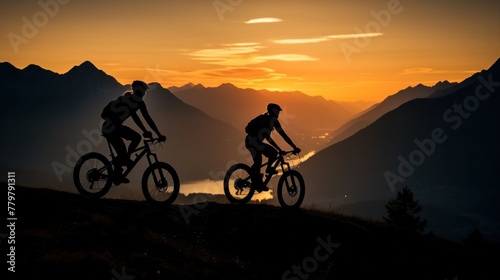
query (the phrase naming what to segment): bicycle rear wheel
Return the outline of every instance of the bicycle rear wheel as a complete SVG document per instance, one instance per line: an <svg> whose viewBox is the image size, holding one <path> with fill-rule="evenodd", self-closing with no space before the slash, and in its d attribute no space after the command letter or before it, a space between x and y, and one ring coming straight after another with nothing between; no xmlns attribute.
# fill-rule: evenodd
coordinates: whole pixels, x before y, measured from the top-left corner
<svg viewBox="0 0 500 280"><path fill-rule="evenodd" d="M92 152L82 156L75 165L73 172L73 179L76 189L83 195L92 198L99 198L105 195L111 187L112 183L112 166L108 159L103 154Z"/></svg>
<svg viewBox="0 0 500 280"><path fill-rule="evenodd" d="M157 204L162 204L169 205L173 203L179 194L180 188L180 183L178 175L172 166L164 162L156 162L148 167L143 174L142 183L142 187L143 193L147 201Z"/></svg>
<svg viewBox="0 0 500 280"><path fill-rule="evenodd" d="M277 190L278 200L280 204L283 208L298 208L302 203L304 199L305 193L305 184L304 180L302 176L297 170L291 170L284 173L281 177L278 183Z"/></svg>
<svg viewBox="0 0 500 280"><path fill-rule="evenodd" d="M229 168L224 178L223 184L224 192L228 200L232 203L247 203L252 197L256 189L252 186L251 169L248 165L242 163L238 163Z"/></svg>

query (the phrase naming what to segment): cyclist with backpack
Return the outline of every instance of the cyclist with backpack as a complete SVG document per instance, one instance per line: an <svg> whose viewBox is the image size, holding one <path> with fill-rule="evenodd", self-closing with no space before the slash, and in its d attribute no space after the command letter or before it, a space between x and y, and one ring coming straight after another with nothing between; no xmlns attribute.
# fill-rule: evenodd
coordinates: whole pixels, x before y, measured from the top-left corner
<svg viewBox="0 0 500 280"><path fill-rule="evenodd" d="M271 131L276 130L280 135L293 149L295 153L300 153L301 150L297 147L283 129L278 119L279 113L283 110L278 104L270 103L267 106L267 112L258 116L251 120L245 128L247 135L245 139L245 146L249 151L254 162L251 167L256 179L259 179L256 189L258 191L267 191L270 189L263 184L260 169L262 165L262 155L266 156L268 159L266 170L266 174L274 174L277 172L272 168L272 164L277 158L278 154L283 152L281 149L271 137ZM269 144L264 143L263 140L266 140Z"/></svg>
<svg viewBox="0 0 500 280"><path fill-rule="evenodd" d="M101 113L104 122L102 128L102 132L104 136L110 143L117 153L117 162L115 166L115 184L125 183L129 183L128 179L122 176L123 171L122 166L127 166L131 164L130 154L137 147L141 140L141 135L131 128L122 123L130 117L131 117L139 128L143 131L142 135L146 138L152 138L152 133L146 129L138 115L137 111L140 111L143 117L154 132L157 134L160 141L165 141L166 137L162 135L153 120L150 116L143 98L149 87L145 82L137 80L131 84L132 92L128 91L116 99L108 103ZM130 141L127 149L123 139Z"/></svg>

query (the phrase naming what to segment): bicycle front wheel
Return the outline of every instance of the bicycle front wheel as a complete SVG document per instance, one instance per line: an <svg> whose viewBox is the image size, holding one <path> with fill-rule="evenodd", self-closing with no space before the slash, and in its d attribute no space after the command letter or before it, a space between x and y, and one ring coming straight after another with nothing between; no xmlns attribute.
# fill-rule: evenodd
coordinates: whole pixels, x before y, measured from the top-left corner
<svg viewBox="0 0 500 280"><path fill-rule="evenodd" d="M73 171L73 179L76 189L83 195L92 198L99 198L105 195L111 187L112 183L112 167L110 162L103 154L92 152L82 156L77 162Z"/></svg>
<svg viewBox="0 0 500 280"><path fill-rule="evenodd" d="M164 162L158 162L149 166L145 171L142 178L142 187L143 193L147 201L157 204L162 204L169 205L173 203L179 194L180 188L180 183L178 175L172 166Z"/></svg>
<svg viewBox="0 0 500 280"><path fill-rule="evenodd" d="M252 184L251 172L251 168L247 165L242 163L232 165L226 173L223 183L224 192L228 200L232 203L247 203L252 197L255 191L255 190Z"/></svg>
<svg viewBox="0 0 500 280"><path fill-rule="evenodd" d="M277 196L278 194L278 200L280 204L283 208L298 208L302 203L304 199L305 193L305 184L304 180L302 176L297 170L291 170L284 173L281 177L278 183Z"/></svg>

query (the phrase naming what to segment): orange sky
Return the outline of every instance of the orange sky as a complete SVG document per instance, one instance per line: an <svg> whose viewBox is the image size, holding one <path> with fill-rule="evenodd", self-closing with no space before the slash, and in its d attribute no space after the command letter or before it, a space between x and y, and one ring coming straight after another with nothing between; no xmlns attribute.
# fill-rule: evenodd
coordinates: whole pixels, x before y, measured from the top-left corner
<svg viewBox="0 0 500 280"><path fill-rule="evenodd" d="M144 1L126 0L32 0L28 1L1 1L0 6L0 35L0 61L8 61L20 69L32 63L59 73L64 73L74 66L88 60L123 84L129 83L135 79L160 82L163 86L182 85L190 82L213 86L228 82L244 88L284 90L299 90L311 95L321 95L328 99L343 101L379 101L401 89L418 84L432 85L441 80L460 81L477 71L487 68L500 56L500 5L498 1L366 0L357 1L339 0L148 0Z"/></svg>

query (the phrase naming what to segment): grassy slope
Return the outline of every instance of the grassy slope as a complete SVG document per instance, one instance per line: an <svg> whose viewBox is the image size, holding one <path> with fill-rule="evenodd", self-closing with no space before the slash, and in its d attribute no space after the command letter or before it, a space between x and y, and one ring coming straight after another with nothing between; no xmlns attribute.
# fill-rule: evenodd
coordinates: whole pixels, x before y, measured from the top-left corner
<svg viewBox="0 0 500 280"><path fill-rule="evenodd" d="M476 264L484 255L476 256L466 252L461 245L434 237L406 233L377 222L351 217L308 210L286 211L279 207L258 204L236 205L208 202L204 204L187 205L153 206L144 202L106 199L92 201L77 195L45 189L18 187L16 191L16 208L18 220L16 226L16 275L33 274L42 279L118 279L196 279L429 279L466 279L469 274L487 273L488 264ZM340 243L340 247L328 251L321 246L322 242ZM286 277L282 276L288 269L292 272Z"/></svg>

